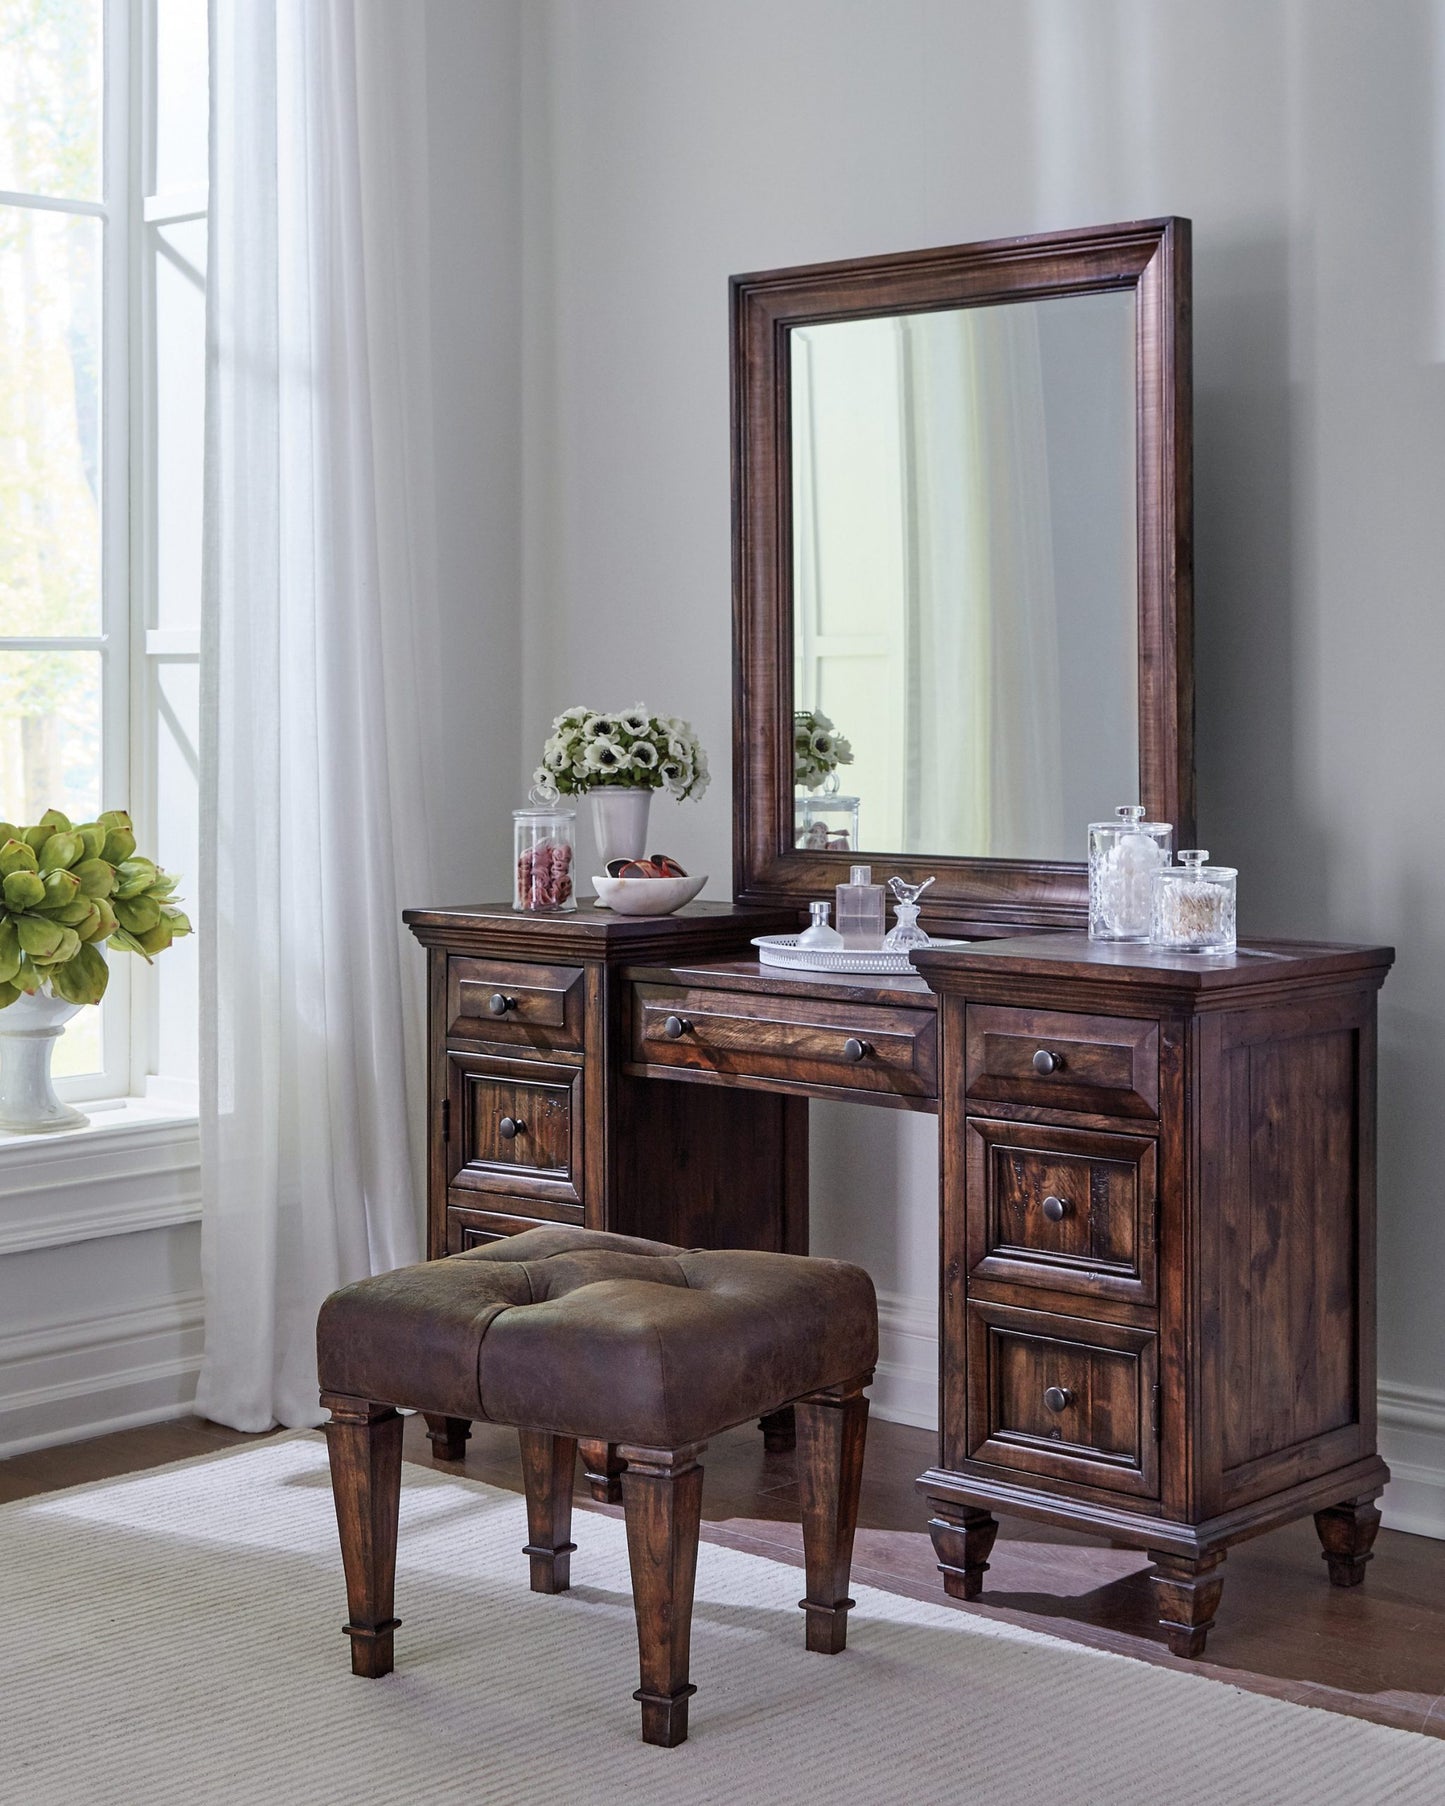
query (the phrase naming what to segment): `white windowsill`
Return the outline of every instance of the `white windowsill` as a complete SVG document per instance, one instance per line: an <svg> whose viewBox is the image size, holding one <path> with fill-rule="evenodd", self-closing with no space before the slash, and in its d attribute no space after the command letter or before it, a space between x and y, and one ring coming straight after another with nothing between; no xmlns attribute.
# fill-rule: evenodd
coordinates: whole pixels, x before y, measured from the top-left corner
<svg viewBox="0 0 1445 1806"><path fill-rule="evenodd" d="M129 1098L77 1104L91 1120L82 1128L41 1135L0 1134L0 1255L197 1222L201 1211L199 1128L195 1113L168 1101Z"/></svg>
<svg viewBox="0 0 1445 1806"><path fill-rule="evenodd" d="M0 1169L7 1167L15 1156L24 1159L53 1151L62 1157L80 1146L124 1136L127 1141L183 1137L186 1131L199 1133L196 1112L149 1099L130 1097L100 1100L80 1100L74 1105L90 1119L84 1126L42 1134L21 1134L0 1130Z"/></svg>

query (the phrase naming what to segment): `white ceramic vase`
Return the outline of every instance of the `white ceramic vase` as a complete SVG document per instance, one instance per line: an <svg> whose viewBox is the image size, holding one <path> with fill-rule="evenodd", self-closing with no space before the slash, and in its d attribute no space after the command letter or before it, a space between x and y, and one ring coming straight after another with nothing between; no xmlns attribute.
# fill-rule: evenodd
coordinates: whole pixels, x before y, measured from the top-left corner
<svg viewBox="0 0 1445 1806"><path fill-rule="evenodd" d="M599 871L605 873L608 862L615 859L639 859L645 855L648 819L652 794L651 788L604 786L590 792L593 828L600 861Z"/></svg>
<svg viewBox="0 0 1445 1806"><path fill-rule="evenodd" d="M55 1132L81 1127L89 1120L83 1113L64 1103L55 1093L51 1077L51 1062L55 1046L70 1020L84 1007L58 998L46 986L31 994L22 994L0 1012L0 1131L29 1134Z"/></svg>

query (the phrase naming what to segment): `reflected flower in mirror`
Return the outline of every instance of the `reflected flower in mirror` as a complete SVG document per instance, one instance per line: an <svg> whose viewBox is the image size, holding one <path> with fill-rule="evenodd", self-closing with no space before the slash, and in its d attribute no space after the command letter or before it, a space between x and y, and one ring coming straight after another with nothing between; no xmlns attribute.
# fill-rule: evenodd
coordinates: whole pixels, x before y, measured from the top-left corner
<svg viewBox="0 0 1445 1806"><path fill-rule="evenodd" d="M831 719L818 710L795 711L795 785L803 789L814 790L836 771L838 766L853 763L853 753L850 741L837 732Z"/></svg>

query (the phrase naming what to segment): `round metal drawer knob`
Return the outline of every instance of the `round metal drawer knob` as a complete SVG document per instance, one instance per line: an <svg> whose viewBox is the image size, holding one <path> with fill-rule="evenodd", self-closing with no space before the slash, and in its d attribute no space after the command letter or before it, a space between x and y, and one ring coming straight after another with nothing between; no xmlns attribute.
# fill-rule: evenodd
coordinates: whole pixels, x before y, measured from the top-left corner
<svg viewBox="0 0 1445 1806"><path fill-rule="evenodd" d="M1041 1075L1048 1075L1062 1068L1064 1063L1062 1057L1046 1049L1039 1048L1032 1057L1032 1065L1035 1072Z"/></svg>
<svg viewBox="0 0 1445 1806"><path fill-rule="evenodd" d="M870 1054L872 1050L870 1044L856 1037L850 1037L845 1040L842 1051L845 1059L855 1063L861 1061Z"/></svg>
<svg viewBox="0 0 1445 1806"><path fill-rule="evenodd" d="M503 1116L498 1125L498 1131L502 1139L508 1141L514 1140L517 1136L525 1131L525 1123L520 1119L516 1119L509 1116Z"/></svg>
<svg viewBox="0 0 1445 1806"><path fill-rule="evenodd" d="M1061 1412L1074 1401L1074 1393L1069 1389L1051 1385L1044 1393L1044 1403L1049 1410L1056 1413Z"/></svg>
<svg viewBox="0 0 1445 1806"><path fill-rule="evenodd" d="M1042 1204L1042 1212L1046 1219L1052 1223L1058 1223L1068 1214L1069 1206L1068 1201L1053 1195L1044 1197Z"/></svg>
<svg viewBox="0 0 1445 1806"><path fill-rule="evenodd" d="M495 1016L502 1016L517 1008L517 1000L502 993L498 992L492 994L488 1001L488 1011Z"/></svg>
<svg viewBox="0 0 1445 1806"><path fill-rule="evenodd" d="M674 1014L666 1017L663 1025L664 1033L668 1039L678 1040L685 1034L691 1031L692 1025L688 1020Z"/></svg>

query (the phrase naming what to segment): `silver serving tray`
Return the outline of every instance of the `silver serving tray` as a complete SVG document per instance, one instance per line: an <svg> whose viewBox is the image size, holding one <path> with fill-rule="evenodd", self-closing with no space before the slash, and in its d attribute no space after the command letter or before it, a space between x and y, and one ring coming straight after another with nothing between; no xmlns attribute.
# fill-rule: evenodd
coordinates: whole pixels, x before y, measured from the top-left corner
<svg viewBox="0 0 1445 1806"><path fill-rule="evenodd" d="M754 937L750 943L759 950L760 962L766 965L796 970L879 975L903 975L915 972L908 953L846 949L836 950L799 947L797 933ZM970 944L962 940L931 938L930 948L952 949Z"/></svg>

